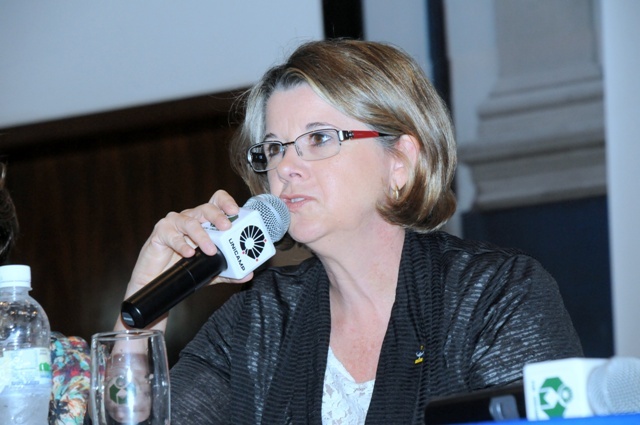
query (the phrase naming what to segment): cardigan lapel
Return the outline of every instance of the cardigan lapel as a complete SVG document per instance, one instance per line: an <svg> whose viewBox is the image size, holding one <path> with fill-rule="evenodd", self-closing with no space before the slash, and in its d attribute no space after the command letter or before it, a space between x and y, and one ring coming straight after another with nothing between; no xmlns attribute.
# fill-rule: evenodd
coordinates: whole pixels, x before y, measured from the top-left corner
<svg viewBox="0 0 640 425"><path fill-rule="evenodd" d="M262 422L266 424L283 424L288 423L321 425L321 414L323 383L328 351L330 331L329 280L319 261L303 278L305 287L298 302L285 335L280 357L267 398Z"/></svg>
<svg viewBox="0 0 640 425"><path fill-rule="evenodd" d="M440 332L433 332L441 316L443 299L438 269L438 265L432 262L430 244L431 238L420 238L413 232L407 230L401 261L395 300L380 356L373 396L365 424L420 423L428 395L428 388L437 375L441 373L444 367L441 348L444 339Z"/></svg>
<svg viewBox="0 0 640 425"><path fill-rule="evenodd" d="M377 425L421 423L424 407L430 395L429 388L440 388L446 385L442 380L446 366L443 357L444 336L442 329L443 296L439 257L432 257L432 253L438 252L434 237L421 237L407 230L402 255L394 305L380 355L373 395L366 421L366 425ZM329 298L329 280L319 261L303 278L305 287L286 332L279 362L267 397L262 423L287 423L320 425L324 374L326 366L331 324Z"/></svg>

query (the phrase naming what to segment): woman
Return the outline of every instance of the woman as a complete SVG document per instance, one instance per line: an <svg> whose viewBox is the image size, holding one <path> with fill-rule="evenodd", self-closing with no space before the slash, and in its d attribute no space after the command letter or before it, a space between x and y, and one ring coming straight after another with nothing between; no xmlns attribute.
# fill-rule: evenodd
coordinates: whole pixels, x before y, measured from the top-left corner
<svg viewBox="0 0 640 425"><path fill-rule="evenodd" d="M298 266L268 269L255 277L249 286L216 311L184 351L172 372L172 417L178 424L232 423L310 423L339 424L362 423L420 423L426 403L432 397L503 385L520 380L524 363L580 355L580 345L552 277L535 260L518 252L460 240L437 230L454 212L455 202L451 187L456 161L455 145L447 110L418 66L407 55L387 45L358 41L335 40L307 43L296 50L285 64L272 68L248 94L245 120L231 146L232 162L254 193L269 192L283 199L292 215L289 235L315 255ZM210 256L217 250L199 223L209 220L222 230L231 227L225 215L237 213L238 203L225 191L217 191L206 205L169 215L157 224L140 255L126 294L131 295L177 259L194 255L193 242ZM164 320L155 326L164 329Z"/></svg>

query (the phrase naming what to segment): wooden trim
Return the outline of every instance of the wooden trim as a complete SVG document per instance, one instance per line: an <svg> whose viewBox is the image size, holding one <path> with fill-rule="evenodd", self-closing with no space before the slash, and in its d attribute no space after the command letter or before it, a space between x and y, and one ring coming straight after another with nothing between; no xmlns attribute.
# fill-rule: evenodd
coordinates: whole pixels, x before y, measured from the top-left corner
<svg viewBox="0 0 640 425"><path fill-rule="evenodd" d="M45 144L65 142L107 133L127 132L140 129L207 120L219 121L223 124L235 123L239 122L239 115L230 113L235 108L240 96L245 90L212 94L148 105L139 106L112 111L52 121L0 129L0 150L5 154L11 151L19 151L37 144Z"/></svg>

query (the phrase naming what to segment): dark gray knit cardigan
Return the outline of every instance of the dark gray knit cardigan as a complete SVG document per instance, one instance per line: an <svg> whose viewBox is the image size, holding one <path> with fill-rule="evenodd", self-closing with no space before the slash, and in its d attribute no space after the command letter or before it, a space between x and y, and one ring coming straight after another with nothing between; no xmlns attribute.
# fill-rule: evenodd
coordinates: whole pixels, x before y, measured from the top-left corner
<svg viewBox="0 0 640 425"><path fill-rule="evenodd" d="M373 395L367 417L367 424L402 424L421 423L424 409L429 398L511 383L520 379L524 363L582 355L581 347L554 280L537 261L517 251L501 249L482 243L463 241L445 233L437 232L425 235L407 231L403 251L395 300L380 356ZM212 316L182 353L180 359L171 372L172 425L235 424L321 424L321 404L330 330L329 283L323 265L313 257L296 267L273 268L259 274L248 289L235 295Z"/></svg>

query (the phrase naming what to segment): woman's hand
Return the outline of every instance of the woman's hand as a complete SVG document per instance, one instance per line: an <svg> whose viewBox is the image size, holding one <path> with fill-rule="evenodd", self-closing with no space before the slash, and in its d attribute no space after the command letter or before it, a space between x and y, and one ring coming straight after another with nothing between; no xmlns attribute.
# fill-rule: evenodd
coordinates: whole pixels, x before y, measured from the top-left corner
<svg viewBox="0 0 640 425"><path fill-rule="evenodd" d="M151 383L152 377L149 370L146 354L121 353L110 356L106 365L104 399L104 407L110 417L120 423L140 423L150 418L152 406L151 393L152 395Z"/></svg>
<svg viewBox="0 0 640 425"><path fill-rule="evenodd" d="M218 229L222 231L231 228L231 223L227 217L239 213L239 207L235 201L227 192L221 190L214 193L209 202L194 208L185 210L179 213L171 212L156 224L150 236L142 247L125 294L125 300L183 257L190 257L194 255L196 246L207 255L213 255L217 252L217 248L201 225L205 222L210 222ZM240 280L216 277L211 283L227 282L240 283L248 281L253 277L252 273ZM166 325L164 320L153 327L163 330ZM119 319L115 329L122 329L124 326Z"/></svg>

